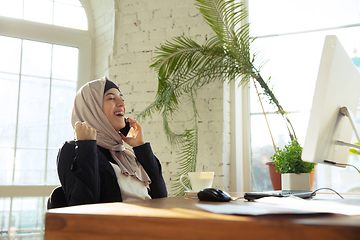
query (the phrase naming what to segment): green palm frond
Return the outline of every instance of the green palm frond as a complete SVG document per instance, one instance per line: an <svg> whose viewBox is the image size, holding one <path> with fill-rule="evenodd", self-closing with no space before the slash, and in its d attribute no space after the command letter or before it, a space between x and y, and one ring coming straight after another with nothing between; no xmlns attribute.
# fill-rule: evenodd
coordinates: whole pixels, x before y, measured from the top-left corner
<svg viewBox="0 0 360 240"><path fill-rule="evenodd" d="M174 175L175 179L174 183L172 187L172 191L175 192L175 196L180 196L184 195L185 190L182 186L179 181L181 175L186 174L189 172L195 172L196 170L196 162L198 150L198 133L197 124L194 129L186 130L185 129L185 134L180 148L180 152L178 161L179 167L179 172L175 174Z"/></svg>
<svg viewBox="0 0 360 240"><path fill-rule="evenodd" d="M216 34L221 42L229 46L234 45L238 42L233 40L245 35L240 34L244 31L248 31L248 26L240 26L240 23L245 20L248 15L242 2L237 3L235 0L221 1L223 0L196 0L195 4L206 21Z"/></svg>
<svg viewBox="0 0 360 240"><path fill-rule="evenodd" d="M217 35L211 38L202 45L200 45L189 38L181 36L173 38L173 42L168 41L158 49L154 58L154 63L150 66L159 73L159 77L165 81L171 81L176 87L174 94L178 96L194 89L198 89L207 84L218 79L225 79L230 81L236 78L241 78L241 84L246 84L249 80L249 76L256 76L257 72L250 58L250 44L254 39L250 38L248 26L246 24L237 29L238 24L247 16L247 12L243 5L234 3L234 1L196 1L200 11L209 24L214 30ZM159 84L160 92L162 86Z"/></svg>
<svg viewBox="0 0 360 240"><path fill-rule="evenodd" d="M247 11L244 5L234 0L195 0L195 4L207 23L216 34L202 44L184 36L173 37L171 41L166 41L162 46L158 47L150 67L158 74L158 85L157 94L154 101L136 117L143 118L150 116L155 112L159 112L163 119L163 125L168 141L172 144L180 147L179 164L180 170L176 177L174 189L179 192L175 195L182 194L184 190L178 182L180 176L190 171L195 171L198 139L197 120L197 112L194 97L199 89L208 84L215 81L233 81L240 78L240 85L245 86L252 77L259 83L271 103L275 105L287 124L290 136L295 136L292 126L282 107L260 74L261 65L257 68L259 53L251 49L255 38L250 37L249 24L243 23L247 16ZM178 109L181 104L182 99L188 97L193 101L193 115L194 127L190 129L184 129L182 133L176 133L169 127L169 120L178 113Z"/></svg>
<svg viewBox="0 0 360 240"><path fill-rule="evenodd" d="M179 164L179 172L174 175L175 179L174 183L172 187L173 192L175 192L174 196L183 196L185 190L180 183L180 179L181 175L186 174L189 172L196 172L196 167L198 148L198 128L197 115L198 115L194 97L194 95L190 93L190 99L193 106L193 110L194 116L193 120L194 126L191 130L185 130L182 136L181 144L178 162ZM189 182L185 180L185 185L189 186Z"/></svg>

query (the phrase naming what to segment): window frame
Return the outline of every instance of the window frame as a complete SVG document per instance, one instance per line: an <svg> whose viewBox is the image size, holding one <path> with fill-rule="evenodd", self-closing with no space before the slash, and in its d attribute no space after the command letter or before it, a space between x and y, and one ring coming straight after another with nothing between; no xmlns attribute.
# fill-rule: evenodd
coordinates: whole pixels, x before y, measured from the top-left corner
<svg viewBox="0 0 360 240"><path fill-rule="evenodd" d="M231 166L230 173L230 192L246 192L251 191L251 149L250 114L250 96L249 85L241 86L239 84L240 79L230 82L229 95L230 93L230 131L231 135L230 148L230 162ZM237 0L237 2L242 2L247 9L249 8L249 0ZM240 23L244 25L249 23L249 15Z"/></svg>

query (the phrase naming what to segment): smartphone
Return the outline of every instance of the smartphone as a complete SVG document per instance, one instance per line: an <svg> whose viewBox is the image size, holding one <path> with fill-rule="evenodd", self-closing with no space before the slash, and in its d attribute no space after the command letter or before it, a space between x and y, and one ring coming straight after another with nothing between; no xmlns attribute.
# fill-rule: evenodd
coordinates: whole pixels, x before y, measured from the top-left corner
<svg viewBox="0 0 360 240"><path fill-rule="evenodd" d="M130 123L125 121L127 120L124 118L124 119L126 126L124 128L120 129L120 132L126 137L128 133L130 130Z"/></svg>

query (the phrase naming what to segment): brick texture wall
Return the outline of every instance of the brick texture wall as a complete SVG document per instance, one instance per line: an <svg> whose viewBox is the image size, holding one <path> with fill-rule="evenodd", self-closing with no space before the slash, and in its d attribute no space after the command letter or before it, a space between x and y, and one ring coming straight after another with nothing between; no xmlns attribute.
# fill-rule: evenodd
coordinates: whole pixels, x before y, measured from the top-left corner
<svg viewBox="0 0 360 240"><path fill-rule="evenodd" d="M134 117L154 100L157 88L156 74L149 69L154 52L158 46L175 36L184 35L201 43L213 35L212 31L206 23L194 5L195 0L91 0L91 6L93 10L95 35L94 43L95 49L95 79L106 75L119 84L126 101L126 115ZM225 190L229 189L230 158L229 105L228 87L220 82L214 82L199 91L196 100L200 116L198 120L199 126L199 149L197 171L215 171L215 176L213 186ZM140 121L143 127L146 140L150 142L154 152L162 163L164 177L169 190L173 180L173 174L178 171L177 157L178 149L170 145L167 141L163 130L161 117L155 113L152 118ZM192 113L187 98L182 98L183 106L178 115L172 122L173 129L180 132L183 127L189 126L189 117Z"/></svg>

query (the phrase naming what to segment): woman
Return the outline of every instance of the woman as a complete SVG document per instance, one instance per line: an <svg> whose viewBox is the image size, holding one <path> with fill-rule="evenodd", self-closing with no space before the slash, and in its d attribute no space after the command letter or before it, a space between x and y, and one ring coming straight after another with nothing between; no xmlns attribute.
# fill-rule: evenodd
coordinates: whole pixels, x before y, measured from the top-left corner
<svg viewBox="0 0 360 240"><path fill-rule="evenodd" d="M65 143L59 151L57 160L58 174L69 206L83 204L128 201L139 199L145 199L167 197L167 192L161 170L160 162L154 155L149 143L145 143L141 127L135 119L129 118L124 119L125 109L125 104L118 86L113 82L104 77L90 82L81 87L76 96L72 113L72 124L75 130L76 140ZM129 123L131 128L136 132L136 136L128 137L124 136L119 130L125 127L125 121ZM132 150L125 148L123 142L131 146Z"/></svg>

